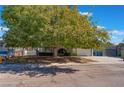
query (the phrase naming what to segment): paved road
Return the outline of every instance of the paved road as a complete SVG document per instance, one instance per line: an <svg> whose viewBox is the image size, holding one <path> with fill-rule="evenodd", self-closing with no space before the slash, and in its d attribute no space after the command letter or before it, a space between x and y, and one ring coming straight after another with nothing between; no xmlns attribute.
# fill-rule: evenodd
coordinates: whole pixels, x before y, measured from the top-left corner
<svg viewBox="0 0 124 93"><path fill-rule="evenodd" d="M42 86L51 87L55 86L60 87L70 87L74 86L79 87L124 87L124 64L122 60L118 58L110 58L106 57L102 59L95 57L94 57L98 62L91 63L79 65L68 65L64 66L60 65L56 66L51 66L33 65L29 64L23 65L18 64L14 65L0 65L0 86L5 87L3 86L10 87L16 86L20 87L22 86L26 87L26 86L30 87L34 86L38 87ZM93 57L91 58L93 59ZM106 62L103 62L104 61Z"/></svg>

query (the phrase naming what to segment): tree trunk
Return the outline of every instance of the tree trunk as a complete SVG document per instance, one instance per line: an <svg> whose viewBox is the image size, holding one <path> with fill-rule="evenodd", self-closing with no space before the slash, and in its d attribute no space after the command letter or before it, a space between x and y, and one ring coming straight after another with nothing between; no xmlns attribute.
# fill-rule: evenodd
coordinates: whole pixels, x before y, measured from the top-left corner
<svg viewBox="0 0 124 93"><path fill-rule="evenodd" d="M22 48L22 56L26 55L25 54L25 48Z"/></svg>
<svg viewBox="0 0 124 93"><path fill-rule="evenodd" d="M38 48L35 48L36 54L38 56L39 56L39 52Z"/></svg>
<svg viewBox="0 0 124 93"><path fill-rule="evenodd" d="M54 57L58 56L58 48L56 46L53 50L54 54L53 53Z"/></svg>

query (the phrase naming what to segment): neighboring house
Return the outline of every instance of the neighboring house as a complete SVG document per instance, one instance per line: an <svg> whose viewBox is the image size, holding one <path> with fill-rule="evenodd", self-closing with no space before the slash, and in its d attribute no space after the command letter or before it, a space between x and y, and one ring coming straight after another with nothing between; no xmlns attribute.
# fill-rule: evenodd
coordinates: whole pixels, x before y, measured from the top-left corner
<svg viewBox="0 0 124 93"><path fill-rule="evenodd" d="M8 50L5 46L4 42L1 40L0 41L0 56L7 56L8 52Z"/></svg>
<svg viewBox="0 0 124 93"><path fill-rule="evenodd" d="M8 56L13 55L13 51L15 51L11 48L6 48L5 44L2 39L1 41L0 39L0 56Z"/></svg>
<svg viewBox="0 0 124 93"><path fill-rule="evenodd" d="M121 57L124 56L124 43L120 43L117 47L117 56Z"/></svg>
<svg viewBox="0 0 124 93"><path fill-rule="evenodd" d="M121 51L121 57L124 57L124 46Z"/></svg>
<svg viewBox="0 0 124 93"><path fill-rule="evenodd" d="M116 57L117 57L117 45L112 45L114 46L111 46L105 49L105 56Z"/></svg>
<svg viewBox="0 0 124 93"><path fill-rule="evenodd" d="M124 54L124 44L122 43L121 43L117 45L113 45L107 48L103 51L102 50L103 56L117 57L122 57Z"/></svg>

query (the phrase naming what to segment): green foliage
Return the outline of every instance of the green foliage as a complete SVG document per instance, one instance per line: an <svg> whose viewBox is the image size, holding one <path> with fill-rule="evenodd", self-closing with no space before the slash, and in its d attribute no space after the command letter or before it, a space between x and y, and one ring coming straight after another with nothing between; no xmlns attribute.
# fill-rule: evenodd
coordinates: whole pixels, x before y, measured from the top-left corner
<svg viewBox="0 0 124 93"><path fill-rule="evenodd" d="M89 20L88 16L86 16L79 14L79 12L76 6L29 6L6 6L4 11L3 12L3 16L2 16L5 21L5 25L10 29L3 37L8 47L23 47L25 48L30 47L34 48L41 47L57 47L76 48L99 48L104 46L108 44L109 40L109 36L107 32L103 30L99 30L98 32L97 27L96 27L92 24L91 20Z"/></svg>

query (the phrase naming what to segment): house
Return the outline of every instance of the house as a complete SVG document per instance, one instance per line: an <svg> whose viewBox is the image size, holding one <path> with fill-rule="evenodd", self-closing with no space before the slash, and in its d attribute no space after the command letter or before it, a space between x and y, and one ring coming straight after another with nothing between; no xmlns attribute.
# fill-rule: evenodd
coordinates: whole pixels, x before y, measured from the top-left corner
<svg viewBox="0 0 124 93"><path fill-rule="evenodd" d="M84 49L78 48L76 49L72 49L72 52L76 54L74 55L81 56L93 56L93 49Z"/></svg>
<svg viewBox="0 0 124 93"><path fill-rule="evenodd" d="M24 55L22 56L33 55L39 55L41 56L46 55L50 55L48 56L53 55L53 48L38 48L36 52L36 49L30 49L32 48L28 49L16 48L14 50L14 55L16 56L20 56ZM58 55L62 56L63 55L67 56L68 55L72 55L77 56L75 55L80 56L92 56L93 54L93 50L91 49L83 49L79 48L75 49L71 49L59 48L58 51ZM38 50L38 54L37 52Z"/></svg>
<svg viewBox="0 0 124 93"><path fill-rule="evenodd" d="M113 45L106 48L105 50L101 51L102 52L102 56L116 57L122 57L124 54L124 44L122 43L121 43L117 45Z"/></svg>
<svg viewBox="0 0 124 93"><path fill-rule="evenodd" d="M93 52L93 56L105 56L105 50L100 50L94 49Z"/></svg>
<svg viewBox="0 0 124 93"><path fill-rule="evenodd" d="M113 57L117 57L117 45L113 45L105 49L105 55L108 56Z"/></svg>
<svg viewBox="0 0 124 93"><path fill-rule="evenodd" d="M124 43L121 43L117 45L117 56L121 57L124 56Z"/></svg>
<svg viewBox="0 0 124 93"><path fill-rule="evenodd" d="M0 56L6 56L8 54L8 50L5 46L4 42L1 40L0 41Z"/></svg>
<svg viewBox="0 0 124 93"><path fill-rule="evenodd" d="M117 45L113 45L109 47L104 50L88 49L75 48L71 49L65 48L62 47L58 49L58 55L62 56L62 55L66 56L66 55L81 56L103 56L118 57L122 57L124 54L124 44L120 43L122 44ZM5 44L1 39L0 44L0 55L6 55L21 56L34 55L38 55L42 56L46 55L49 56L53 55L53 48L47 48L49 47L41 48L34 49L30 48L26 49L22 48L7 48L6 49Z"/></svg>

